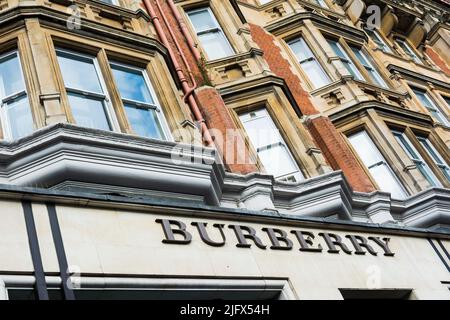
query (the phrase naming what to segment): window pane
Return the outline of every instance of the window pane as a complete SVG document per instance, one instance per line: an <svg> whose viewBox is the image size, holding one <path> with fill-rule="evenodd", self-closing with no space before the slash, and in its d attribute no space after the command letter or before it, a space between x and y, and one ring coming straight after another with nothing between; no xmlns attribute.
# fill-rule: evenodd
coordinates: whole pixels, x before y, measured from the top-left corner
<svg viewBox="0 0 450 320"><path fill-rule="evenodd" d="M289 43L290 46L297 58L300 62L313 56L313 55L311 51L305 42L302 38L301 38L297 40Z"/></svg>
<svg viewBox="0 0 450 320"><path fill-rule="evenodd" d="M147 86L143 75L141 71L134 70L115 65L112 65L111 67L118 87L122 98L135 101L148 103L149 104L155 104L148 87Z"/></svg>
<svg viewBox="0 0 450 320"><path fill-rule="evenodd" d="M328 84L330 82L328 77L323 70L316 60L312 60L314 61L309 61L301 64L302 67L305 73L306 73L316 89L324 86Z"/></svg>
<svg viewBox="0 0 450 320"><path fill-rule="evenodd" d="M449 126L450 124L446 116L436 105L431 99L426 92L416 88L412 88L413 91L418 99L421 103L423 105L427 108L432 115L434 119L435 119L442 124Z"/></svg>
<svg viewBox="0 0 450 320"><path fill-rule="evenodd" d="M359 61L365 68L368 72L370 77L371 77L372 82L381 86L382 87L387 88L386 84L382 78L373 65L372 62L365 52L364 52L359 48L352 47L352 50Z"/></svg>
<svg viewBox="0 0 450 320"><path fill-rule="evenodd" d="M128 119L133 130L137 135L143 136L156 139L163 139L163 132L156 115L156 111L152 109L145 109L137 108L133 106L124 104L124 106Z"/></svg>
<svg viewBox="0 0 450 320"><path fill-rule="evenodd" d="M189 12L188 15L197 33L207 30L209 30L217 27L217 25L215 19L210 13L208 9L204 9L204 10L192 12Z"/></svg>
<svg viewBox="0 0 450 320"><path fill-rule="evenodd" d="M264 150L258 153L259 157L267 172L277 177L283 176L287 174L293 173L298 171L297 167L288 151L285 146L281 145L273 147L269 149Z"/></svg>
<svg viewBox="0 0 450 320"><path fill-rule="evenodd" d="M365 30L369 37L377 44L378 48L385 52L393 53L392 52L392 51L387 44L378 31L369 29L370 28L366 28Z"/></svg>
<svg viewBox="0 0 450 320"><path fill-rule="evenodd" d="M368 167L369 167L379 162L384 160L376 148L373 143L364 131L363 131L350 136L349 135L349 140L364 163Z"/></svg>
<svg viewBox="0 0 450 320"><path fill-rule="evenodd" d="M93 59L84 58L60 52L58 52L58 60L63 77L66 88L67 87L87 91L98 93L103 93L97 73L94 64Z"/></svg>
<svg viewBox="0 0 450 320"><path fill-rule="evenodd" d="M229 56L233 54L227 40L220 31L215 32L211 32L200 35L199 36L200 41L207 55L210 60L218 59Z"/></svg>
<svg viewBox="0 0 450 320"><path fill-rule="evenodd" d="M9 103L6 107L11 133L13 139L17 139L25 136L33 132L33 120L27 97L24 97Z"/></svg>
<svg viewBox="0 0 450 320"><path fill-rule="evenodd" d="M68 93L69 101L73 115L77 124L81 126L98 129L107 130L112 130L108 120L104 104L102 100L90 99L82 95L72 93Z"/></svg>
<svg viewBox="0 0 450 320"><path fill-rule="evenodd" d="M359 71L358 71L356 67L347 54L341 47L339 43L337 41L328 39L328 42L333 49L337 56L341 58L341 60L348 71L355 79L359 80L363 80L363 78Z"/></svg>
<svg viewBox="0 0 450 320"><path fill-rule="evenodd" d="M394 177L392 172L385 164L377 166L371 168L370 171L373 177L382 191L391 193L392 198L401 199L405 198L405 195L398 182Z"/></svg>
<svg viewBox="0 0 450 320"><path fill-rule="evenodd" d="M21 69L17 55L18 54L14 54L0 60L0 80L2 87L2 94L3 98L11 95L25 90L24 82L22 76Z"/></svg>
<svg viewBox="0 0 450 320"><path fill-rule="evenodd" d="M419 170L429 183L433 186L441 186L441 184L432 171L428 165L414 147L404 133L398 132L393 132L394 135L399 143L412 160Z"/></svg>
<svg viewBox="0 0 450 320"><path fill-rule="evenodd" d="M284 176L288 174L295 174L294 181L299 181L304 178L278 130L265 108L260 110L244 114L240 116L241 120L253 146L257 149L259 157L268 174L272 174L276 178ZM294 179L288 179L291 181Z"/></svg>
<svg viewBox="0 0 450 320"><path fill-rule="evenodd" d="M318 88L330 83L330 80L321 66L304 40L301 38L295 41L294 41L289 44L295 54L297 58L300 63L303 70L305 72L315 88Z"/></svg>
<svg viewBox="0 0 450 320"><path fill-rule="evenodd" d="M279 133L277 128L274 127L273 123L266 112L262 113L256 112L254 113L250 113L250 118L245 120L241 118L243 122L244 127L253 145L257 149L269 145L277 143L281 141L281 137ZM252 114L254 115L252 118Z"/></svg>
<svg viewBox="0 0 450 320"><path fill-rule="evenodd" d="M352 145L365 165L369 170L373 178L376 182L381 190L386 192L390 192L393 198L402 199L406 198L406 193L401 185L388 165L378 149L365 130L349 136L349 139Z"/></svg>

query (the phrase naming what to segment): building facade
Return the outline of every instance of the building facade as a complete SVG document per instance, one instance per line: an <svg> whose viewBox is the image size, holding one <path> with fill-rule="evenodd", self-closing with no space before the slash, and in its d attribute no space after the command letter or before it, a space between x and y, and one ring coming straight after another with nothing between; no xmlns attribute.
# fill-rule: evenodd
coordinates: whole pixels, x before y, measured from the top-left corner
<svg viewBox="0 0 450 320"><path fill-rule="evenodd" d="M357 297L407 299L450 299L450 42L449 3L445 0L270 0L0 0L0 91L2 102L0 117L0 299L348 299Z"/></svg>

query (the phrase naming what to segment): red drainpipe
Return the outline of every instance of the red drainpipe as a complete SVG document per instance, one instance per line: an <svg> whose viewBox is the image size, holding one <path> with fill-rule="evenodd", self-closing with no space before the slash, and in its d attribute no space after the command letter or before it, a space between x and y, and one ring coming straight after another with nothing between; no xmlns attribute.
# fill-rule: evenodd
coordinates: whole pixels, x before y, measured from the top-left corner
<svg viewBox="0 0 450 320"><path fill-rule="evenodd" d="M175 17L184 36L192 53L199 63L201 60L201 56L199 51L196 47L195 43L185 23L183 18L181 16L173 0L167 0L167 2L174 16Z"/></svg>
<svg viewBox="0 0 450 320"><path fill-rule="evenodd" d="M200 124L203 138L207 146L213 146L213 140L195 99L193 95L192 95L196 87L195 81L193 81L194 86L190 87L182 69L179 64L158 18L149 0L143 0L144 5L151 18L157 33L163 43L167 49L170 57L173 63L179 79L182 85L182 88L188 103L196 119ZM168 23L167 25L168 29L174 39L175 44L179 49L179 45L177 41L173 36L173 31ZM186 58L181 50L179 50L180 54L188 69L190 72L189 64L187 64ZM165 18L158 1L157 4L163 17ZM192 73L190 71L191 79L193 79Z"/></svg>

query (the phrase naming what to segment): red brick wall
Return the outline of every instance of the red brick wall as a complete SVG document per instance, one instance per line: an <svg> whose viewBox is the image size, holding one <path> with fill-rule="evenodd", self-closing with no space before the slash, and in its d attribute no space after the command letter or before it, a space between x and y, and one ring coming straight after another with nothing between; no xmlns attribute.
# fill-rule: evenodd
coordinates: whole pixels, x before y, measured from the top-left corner
<svg viewBox="0 0 450 320"><path fill-rule="evenodd" d="M230 171L245 174L258 171L257 167L249 159L249 152L245 145L245 142L240 132L236 130L235 124L229 113L228 109L220 95L215 88L205 86L197 89L197 99L202 108L205 115L205 119L208 124L219 151L222 155ZM215 134L217 129L218 135Z"/></svg>
<svg viewBox="0 0 450 320"><path fill-rule="evenodd" d="M354 191L370 192L375 190L374 186L351 151L345 140L327 117L319 117L309 121L308 128L316 143L334 170L341 169ZM313 105L310 99L309 93L302 88L301 80L291 69L290 63L281 55L281 50L274 42L274 37L266 32L264 29L256 25L250 24L250 28L253 39L264 52L264 57L272 71L278 76L284 78L289 90L291 91L302 114L307 115L313 115L319 113Z"/></svg>
<svg viewBox="0 0 450 320"><path fill-rule="evenodd" d="M240 137L240 141L227 138L227 129L237 129L222 98L215 88L209 87L203 87L196 91L196 98L204 118L209 129L215 130L219 130L224 138L226 143L222 145L216 144L218 150L226 160L229 155L229 150L239 153L239 158L244 158L248 160L248 151L239 147L243 140ZM182 68L186 78L189 80L189 74L187 66L183 62L181 55L182 52L186 58L199 88L208 82L203 76L199 65L194 56L191 52L179 26L166 1L158 0L167 21L171 27L179 45L181 48L181 52L177 48L173 39L170 34L155 0L150 0L155 11L164 30L168 40L179 64ZM244 174L258 171L256 165L237 163L231 161L228 163L224 160L227 167L231 172L240 173Z"/></svg>
<svg viewBox="0 0 450 320"><path fill-rule="evenodd" d="M426 53L435 64L444 72L448 75L450 75L450 69L445 62L439 55L437 52L435 52L432 48L427 46L426 49Z"/></svg>
<svg viewBox="0 0 450 320"><path fill-rule="evenodd" d="M311 134L334 170L342 170L344 175L349 183L353 190L363 192L370 192L375 191L375 188L367 175L349 148L346 142L342 136L336 129L328 117L321 116L310 120L306 123Z"/></svg>
<svg viewBox="0 0 450 320"><path fill-rule="evenodd" d="M280 48L275 44L273 36L264 31L264 29L256 25L250 24L251 35L253 39L264 52L264 57L272 71L278 76L284 79L293 95L296 102L304 115L309 115L316 114L317 111L312 104L309 98L309 94L303 89L299 78L292 72L290 64L281 54Z"/></svg>

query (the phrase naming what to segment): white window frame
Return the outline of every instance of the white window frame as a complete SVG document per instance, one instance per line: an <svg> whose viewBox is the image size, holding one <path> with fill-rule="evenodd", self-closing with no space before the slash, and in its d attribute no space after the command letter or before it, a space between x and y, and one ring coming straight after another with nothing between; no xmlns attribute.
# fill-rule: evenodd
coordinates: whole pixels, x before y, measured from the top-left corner
<svg viewBox="0 0 450 320"><path fill-rule="evenodd" d="M28 101L28 105L32 119L33 119L33 114L30 103L25 80L21 61L20 56L18 50L13 50L1 55L0 56L0 61L16 55L20 70L18 70L21 76L23 85L23 90L13 93L8 96L4 96L3 88L0 93L1 100L0 111L0 119L2 124L3 130L4 140L11 140L15 139L12 134L10 120L8 114L5 107L11 102L13 102L18 98L22 97L26 97ZM34 123L33 127L32 131L34 131Z"/></svg>
<svg viewBox="0 0 450 320"><path fill-rule="evenodd" d="M310 82L316 90L317 89L323 87L331 83L331 79L316 57L314 53L312 51L310 47L303 37L299 37L288 42L288 46L289 44L290 49L296 58L301 67L304 72L308 77ZM312 79L311 75L308 74L305 70L302 65L306 62L310 62L313 61L319 68L322 72L323 76L327 79L327 83L326 83L321 86L316 85ZM300 60L298 56L297 56L292 48L292 45L298 42L303 42L304 46L307 48L309 52L307 52L308 57L306 59Z"/></svg>
<svg viewBox="0 0 450 320"><path fill-rule="evenodd" d="M335 43L339 50L341 54L340 54L334 50L333 46L330 45L331 48L343 64L346 69L356 80L365 81L364 77L362 75L358 69L354 62L348 55L341 45L338 40L327 38L328 42L331 43L329 42Z"/></svg>
<svg viewBox="0 0 450 320"><path fill-rule="evenodd" d="M436 149L432 143L430 142L428 138L420 136L416 136L418 140L427 153L434 163L441 171L450 183L450 167L441 155ZM435 155L434 157L431 153L430 149Z"/></svg>
<svg viewBox="0 0 450 320"><path fill-rule="evenodd" d="M362 130L357 132L349 134L347 138L358 156L361 160L361 162L369 171L371 175L375 181L379 186L379 184L376 178L372 173L372 169L379 166L384 166L390 173L393 179L397 182L399 191L401 193L401 197L397 198L391 194L393 198L402 200L408 197L408 194L403 185L379 149L375 143L366 130ZM371 164L367 164L363 161L359 151L351 141L351 137L357 135L365 135L370 143L370 149L378 155L379 161ZM381 191L387 192L389 191L382 190Z"/></svg>
<svg viewBox="0 0 450 320"><path fill-rule="evenodd" d="M432 186L438 187L442 187L441 183L429 166L427 162L423 159L421 155L411 142L404 132L398 131L393 129L392 132L397 141L414 164L424 177L430 184Z"/></svg>
<svg viewBox="0 0 450 320"><path fill-rule="evenodd" d="M200 35L204 34L213 33L217 33L219 37L220 37L225 41L227 48L228 46L229 52L224 54L224 56L219 58L214 59L214 60L218 59L222 59L231 56L235 54L235 51L232 46L229 40L218 21L216 16L212 10L208 5L207 7L202 7L197 9L187 10L186 13L189 19L188 19L199 41L202 46L206 56L208 57L208 54L204 48L204 46L200 39ZM215 25L213 28L197 31L191 19L190 14L196 13L202 11L207 11L211 17Z"/></svg>
<svg viewBox="0 0 450 320"><path fill-rule="evenodd" d="M143 75L144 81L147 87L154 102L154 104L151 104L122 98L118 86L117 90L120 96L122 103L132 104L133 105L140 108L146 108L155 110L156 115L162 130L162 132L165 141L174 141L169 127L165 116L153 85L149 77L145 68L141 68L130 65L113 61L108 63L111 66L115 65L123 68L133 70L139 72ZM118 80L114 79L116 85ZM130 129L134 130L133 129L130 123ZM125 109L124 111L126 116Z"/></svg>
<svg viewBox="0 0 450 320"><path fill-rule="evenodd" d="M254 120L258 118L262 118L267 117L270 121L272 125L272 128L268 128L268 130L272 130L278 134L278 142L268 145L262 146L258 148L255 145L254 148L259 156L260 151L267 150L274 146L283 146L291 160L296 170L287 174L278 177L274 176L274 178L280 181L285 181L290 182L289 178L293 178L298 182L303 181L305 178L291 152L289 147L286 143L280 132L266 108L263 108L240 114L239 117L245 129L244 123ZM250 114L252 113L256 114L260 113L255 117L251 117ZM254 145L254 143L249 137L249 141ZM273 173L267 172L269 174Z"/></svg>
<svg viewBox="0 0 450 320"><path fill-rule="evenodd" d="M350 46L351 49L359 62L366 70L368 72L372 82L373 83L380 86L384 88L388 88L388 87L381 75L375 67L367 54L363 48L359 48L354 46ZM356 53L356 51L360 54L363 59L363 61L361 61Z"/></svg>
<svg viewBox="0 0 450 320"><path fill-rule="evenodd" d="M448 127L450 127L450 122L447 118L447 116L439 107L433 100L429 95L426 89L422 89L418 87L412 86L411 88L415 95L418 101L432 114L436 121ZM428 101L429 105L424 104L420 98L418 93L422 93L425 99Z"/></svg>
<svg viewBox="0 0 450 320"><path fill-rule="evenodd" d="M98 77L99 81L103 94L92 92L85 91L80 89L67 87L60 66L60 70L65 90L67 95L71 92L95 98L99 100L103 99L104 108L106 113L107 120L110 126L110 131L116 132L120 132L120 127L113 107L111 101L104 78L97 60L97 57L81 53L71 50L56 48L56 56L60 52L64 54L71 56L79 57L83 59L91 59L93 62L94 68ZM72 107L69 101L69 107L72 108ZM77 120L74 118L75 122Z"/></svg>

